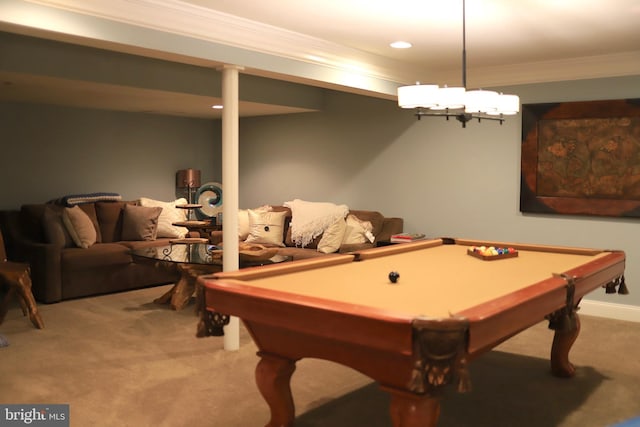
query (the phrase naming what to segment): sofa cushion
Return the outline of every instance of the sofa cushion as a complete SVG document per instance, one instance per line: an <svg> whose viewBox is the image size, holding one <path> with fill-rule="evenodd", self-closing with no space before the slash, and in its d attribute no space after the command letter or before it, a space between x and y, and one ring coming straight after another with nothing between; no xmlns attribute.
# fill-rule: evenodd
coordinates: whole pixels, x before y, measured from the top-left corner
<svg viewBox="0 0 640 427"><path fill-rule="evenodd" d="M362 221L369 221L372 226L371 231L375 237L382 231L384 224L385 217L381 213L376 211L360 210L350 210L349 214L350 213Z"/></svg>
<svg viewBox="0 0 640 427"><path fill-rule="evenodd" d="M359 244L374 240L371 239L373 226L370 221L364 221L352 214L349 214L346 219L346 228L342 244Z"/></svg>
<svg viewBox="0 0 640 427"><path fill-rule="evenodd" d="M164 202L144 197L140 197L139 204L144 207L161 207L162 209L158 221L157 237L160 238L166 237L171 238L180 238L185 236L188 232L187 228L179 226L174 226L172 223L186 221L187 219L187 210L175 207L178 205L183 205L187 204L187 200L184 198L180 198L170 202Z"/></svg>
<svg viewBox="0 0 640 427"><path fill-rule="evenodd" d="M63 208L55 205L47 205L44 210L43 219L43 224L45 236L47 242L63 248L73 247L75 244L64 223L62 218Z"/></svg>
<svg viewBox="0 0 640 427"><path fill-rule="evenodd" d="M95 205L96 212L102 236L102 242L107 243L117 242L122 240L122 231L123 209L126 204L134 204L134 202L97 202Z"/></svg>
<svg viewBox="0 0 640 427"><path fill-rule="evenodd" d="M96 243L97 237L96 227L85 211L77 205L76 206L64 208L62 215L62 219L69 234L76 245L81 248L87 248Z"/></svg>
<svg viewBox="0 0 640 427"><path fill-rule="evenodd" d="M346 232L346 219L338 219L323 232L317 246L317 251L326 254L336 252L339 250Z"/></svg>
<svg viewBox="0 0 640 427"><path fill-rule="evenodd" d="M126 265L131 263L132 259L130 254L130 249L125 246L115 243L100 243L92 246L86 249L70 248L62 251L61 264L62 271L68 274L73 271L83 271L117 265Z"/></svg>
<svg viewBox="0 0 640 427"><path fill-rule="evenodd" d="M283 236L286 212L253 210L251 208L248 213L249 218L250 230L249 235L245 241L247 243L254 243L279 246L284 246L283 240Z"/></svg>
<svg viewBox="0 0 640 427"><path fill-rule="evenodd" d="M162 210L162 207L146 207L127 204L124 206L122 224L122 240L155 240L157 235L158 218Z"/></svg>

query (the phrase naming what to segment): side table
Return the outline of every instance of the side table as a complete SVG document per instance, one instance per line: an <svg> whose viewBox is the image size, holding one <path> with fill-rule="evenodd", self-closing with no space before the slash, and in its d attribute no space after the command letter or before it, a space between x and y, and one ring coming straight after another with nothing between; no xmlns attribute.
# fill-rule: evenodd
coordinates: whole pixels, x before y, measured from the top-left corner
<svg viewBox="0 0 640 427"><path fill-rule="evenodd" d="M222 230L222 225L216 224L215 219L209 220L192 220L175 222L171 225L185 227L191 232L197 232L200 237L208 239L211 231Z"/></svg>

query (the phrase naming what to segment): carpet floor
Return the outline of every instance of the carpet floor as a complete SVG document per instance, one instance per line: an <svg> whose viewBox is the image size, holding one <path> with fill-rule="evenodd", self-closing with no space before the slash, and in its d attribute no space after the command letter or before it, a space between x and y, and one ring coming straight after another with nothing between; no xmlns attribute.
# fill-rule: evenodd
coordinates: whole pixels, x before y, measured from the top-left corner
<svg viewBox="0 0 640 427"><path fill-rule="evenodd" d="M264 426L269 418L269 410L256 388L253 375L257 360L255 346L245 329L241 329L240 350L231 352L224 351L222 337L195 338L196 319L193 304L178 312L151 302L169 288L163 286L39 306L46 329L36 330L22 313L17 303L12 305L0 330L9 345L0 349L0 404L70 404L70 426L109 426L228 427ZM462 395L448 388L443 399L439 427L487 426L496 427L607 427L640 415L640 324L586 316L582 316L582 331L570 355L578 371L574 379L558 379L549 375L548 355L553 334L541 323L527 330L470 364L473 391ZM323 360L304 359L299 362L292 380L298 427L389 427L388 398L370 379L351 369Z"/></svg>

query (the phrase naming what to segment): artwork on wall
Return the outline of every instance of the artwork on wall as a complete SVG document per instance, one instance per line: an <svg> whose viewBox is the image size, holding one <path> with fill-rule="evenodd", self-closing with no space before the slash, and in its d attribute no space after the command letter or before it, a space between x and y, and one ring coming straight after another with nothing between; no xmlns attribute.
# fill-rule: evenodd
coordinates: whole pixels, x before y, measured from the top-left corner
<svg viewBox="0 0 640 427"><path fill-rule="evenodd" d="M521 212L624 217L640 217L640 99L534 104L522 105L521 189L520 198L520 208Z"/></svg>

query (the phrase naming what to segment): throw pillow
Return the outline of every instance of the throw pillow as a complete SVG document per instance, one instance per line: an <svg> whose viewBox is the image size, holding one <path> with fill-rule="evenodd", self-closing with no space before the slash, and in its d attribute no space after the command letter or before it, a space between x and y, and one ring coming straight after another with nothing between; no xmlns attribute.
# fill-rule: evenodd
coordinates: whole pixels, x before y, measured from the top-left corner
<svg viewBox="0 0 640 427"><path fill-rule="evenodd" d="M343 241L346 230L346 221L343 219L339 219L327 228L322 235L317 247L317 251L328 254L338 251Z"/></svg>
<svg viewBox="0 0 640 427"><path fill-rule="evenodd" d="M376 211L360 210L350 210L349 214L354 215L358 219L362 221L367 221L371 223L372 227L371 231L375 237L381 233L384 226L385 217L381 213Z"/></svg>
<svg viewBox="0 0 640 427"><path fill-rule="evenodd" d="M165 202L143 197L141 197L139 202L142 207L161 207L162 211L158 219L157 236L159 238L163 237L172 238L181 238L186 236L188 232L187 228L179 226L174 226L173 223L185 221L187 220L187 210L175 207L178 205L188 204L186 198L180 198L170 202Z"/></svg>
<svg viewBox="0 0 640 427"><path fill-rule="evenodd" d="M123 210L122 239L130 241L151 240L155 240L157 236L158 219L162 210L162 207L147 207L132 205L125 205Z"/></svg>
<svg viewBox="0 0 640 427"><path fill-rule="evenodd" d="M354 244L365 243L370 240L368 236L371 236L372 226L371 222L358 219L355 215L349 214L346 220L346 228L342 244Z"/></svg>
<svg viewBox="0 0 640 427"><path fill-rule="evenodd" d="M96 243L101 243L102 241L101 232L94 203L85 203L83 204L79 204L80 209L84 211L92 222L96 231Z"/></svg>
<svg viewBox="0 0 640 427"><path fill-rule="evenodd" d="M96 229L92 221L87 214L77 205L70 208L65 208L63 212L62 217L65 226L76 246L83 248L87 248L97 242L97 234Z"/></svg>
<svg viewBox="0 0 640 427"><path fill-rule="evenodd" d="M239 210L238 215L238 236L240 240L246 240L250 233L249 212L248 208L243 210ZM268 205L265 205L258 208L254 209L254 211L262 211L267 212L272 210L272 207Z"/></svg>
<svg viewBox="0 0 640 427"><path fill-rule="evenodd" d="M43 225L46 238L48 242L57 246L65 248L74 246L74 242L65 225L62 218L63 210L49 206L47 206L44 211L43 218Z"/></svg>
<svg viewBox="0 0 640 427"><path fill-rule="evenodd" d="M283 211L279 212L272 211L250 210L248 211L250 234L245 241L247 243L256 243L268 245L284 246L283 241L283 236L285 217L287 213Z"/></svg>

